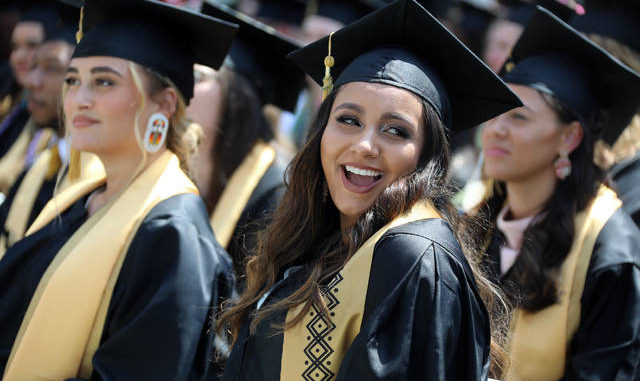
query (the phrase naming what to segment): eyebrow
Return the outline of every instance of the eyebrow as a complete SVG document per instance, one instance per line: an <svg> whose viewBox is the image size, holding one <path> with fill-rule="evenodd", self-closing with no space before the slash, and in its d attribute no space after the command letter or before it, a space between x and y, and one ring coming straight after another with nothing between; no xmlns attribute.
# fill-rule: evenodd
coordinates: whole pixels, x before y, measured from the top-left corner
<svg viewBox="0 0 640 381"><path fill-rule="evenodd" d="M346 102L348 103L343 103L336 107L334 111L337 111L343 109L353 110L354 111L362 114L364 111L362 107L354 103L350 103Z"/></svg>
<svg viewBox="0 0 640 381"><path fill-rule="evenodd" d="M413 126L415 123L408 118L400 114L392 112L389 113L386 113L382 115L383 120L384 119L393 119L401 121Z"/></svg>
<svg viewBox="0 0 640 381"><path fill-rule="evenodd" d="M95 67L90 70L91 74L102 73L111 73L116 75L122 78L124 76L117 71L107 66L101 66L99 67ZM68 67L67 69L67 73L77 73L79 72L77 68L73 67Z"/></svg>

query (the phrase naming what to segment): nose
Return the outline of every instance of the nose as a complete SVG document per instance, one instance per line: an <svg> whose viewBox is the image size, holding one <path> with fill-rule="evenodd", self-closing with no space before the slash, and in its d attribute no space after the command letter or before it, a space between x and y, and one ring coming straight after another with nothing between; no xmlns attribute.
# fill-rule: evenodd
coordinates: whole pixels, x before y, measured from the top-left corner
<svg viewBox="0 0 640 381"><path fill-rule="evenodd" d="M86 109L91 107L93 103L93 97L94 95L91 89L88 86L80 85L73 91L68 91L66 96L71 96L72 105L79 109Z"/></svg>
<svg viewBox="0 0 640 381"><path fill-rule="evenodd" d="M26 85L28 89L28 90L33 91L40 88L42 85L42 74L41 70L36 68L29 71L26 78Z"/></svg>
<svg viewBox="0 0 640 381"><path fill-rule="evenodd" d="M376 157L380 154L380 150L377 133L377 130L375 126L367 126L362 129L357 138L352 148L354 152L364 157Z"/></svg>
<svg viewBox="0 0 640 381"><path fill-rule="evenodd" d="M505 123L504 119L504 115L500 115L486 122L483 131L483 135L493 136L497 137L504 138L508 135L508 128Z"/></svg>

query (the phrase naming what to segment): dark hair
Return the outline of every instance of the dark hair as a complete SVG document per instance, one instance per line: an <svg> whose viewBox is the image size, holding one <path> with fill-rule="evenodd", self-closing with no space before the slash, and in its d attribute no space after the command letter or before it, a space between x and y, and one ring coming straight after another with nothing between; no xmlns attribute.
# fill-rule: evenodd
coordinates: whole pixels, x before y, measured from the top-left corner
<svg viewBox="0 0 640 381"><path fill-rule="evenodd" d="M230 308L226 309L218 321L218 330L229 329L233 336L234 342L241 326L247 318L252 317L250 332L254 332L259 322L267 316L300 305L304 305L300 313L283 327L285 329L296 324L313 305L323 308L322 286L332 278L367 239L388 222L409 210L419 200L430 200L454 229L457 225L457 214L450 201L451 191L448 182L449 146L446 128L430 105L423 100L423 122L426 129L424 142L416 170L390 184L354 225L345 231L341 231L339 212L329 197L325 202L323 194L325 181L320 156L321 141L338 89L334 89L321 106L305 144L288 168L289 178L288 186L281 203L274 213L272 223L260 234L257 255L250 259L246 267L247 281L245 290ZM249 315L252 307L281 276L289 266L304 264L306 282L288 297ZM479 283L481 294L488 283ZM501 351L494 356L501 357Z"/></svg>
<svg viewBox="0 0 640 381"><path fill-rule="evenodd" d="M507 278L503 280L503 289L511 305L533 312L539 310L558 302L558 276L561 266L569 252L574 238L574 220L577 213L586 208L596 194L600 184L605 181L604 172L593 163L593 152L596 137L603 120L603 115L595 116L590 120L581 119L554 97L545 93L539 92L543 99L555 112L560 123L565 125L574 121L581 121L583 132L582 141L569 156L572 164L571 175L557 183L553 193L540 214L541 218L525 230L523 237L523 244L518 257ZM502 182L494 181L487 200L464 218L467 238L472 240L476 237L477 247L487 248L496 228L496 219L506 200L506 186ZM480 255L480 262L486 272L491 272L486 252L481 251L475 254Z"/></svg>
<svg viewBox="0 0 640 381"><path fill-rule="evenodd" d="M210 180L209 190L204 200L210 213L213 210L225 187L230 177L248 154L259 139L268 142L274 138L273 132L262 111L262 104L252 85L245 77L229 68L224 67L217 73L216 77L222 89L221 93L223 98L221 108L222 115L219 126L215 130L216 135L214 139L215 143L208 159L214 163L215 168Z"/></svg>

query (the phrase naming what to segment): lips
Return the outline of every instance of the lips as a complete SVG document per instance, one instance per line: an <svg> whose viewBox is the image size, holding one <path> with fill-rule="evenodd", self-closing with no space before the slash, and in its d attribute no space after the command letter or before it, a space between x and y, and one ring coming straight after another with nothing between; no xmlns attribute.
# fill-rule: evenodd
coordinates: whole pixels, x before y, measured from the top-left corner
<svg viewBox="0 0 640 381"><path fill-rule="evenodd" d="M75 116L72 120L73 127L79 129L88 127L98 122L99 121L95 119L87 116Z"/></svg>
<svg viewBox="0 0 640 381"><path fill-rule="evenodd" d="M370 167L364 167L349 164L341 166L343 184L346 189L356 193L364 193L368 192L372 189L379 183L383 176L383 172Z"/></svg>
<svg viewBox="0 0 640 381"><path fill-rule="evenodd" d="M510 151L506 149L496 145L489 145L485 147L484 151L485 157L489 158L496 157L505 157L509 155Z"/></svg>

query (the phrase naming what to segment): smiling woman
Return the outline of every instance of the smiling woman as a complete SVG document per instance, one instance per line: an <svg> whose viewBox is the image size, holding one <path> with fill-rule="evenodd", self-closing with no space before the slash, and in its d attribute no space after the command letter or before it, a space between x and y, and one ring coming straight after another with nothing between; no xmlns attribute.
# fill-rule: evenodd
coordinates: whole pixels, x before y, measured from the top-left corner
<svg viewBox="0 0 640 381"><path fill-rule="evenodd" d="M293 60L318 83L324 83L327 94L304 146L289 168L289 186L270 224L260 238L257 255L246 264L247 289L221 317L220 329L230 329L236 340L225 368L224 380L386 380L409 379L432 380L466 380L486 378L489 371L490 319L480 296L492 294L482 278L467 261L451 227L457 219L449 201L447 177L448 149L447 132L464 130L520 104L508 88L415 0L399 0L290 55ZM459 70L451 70L454 61Z"/></svg>

